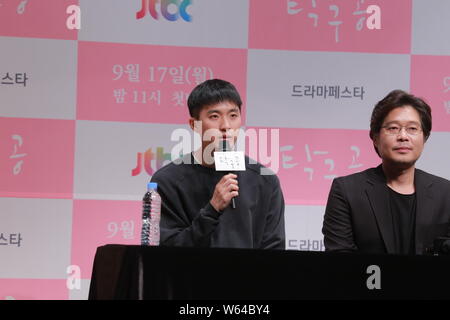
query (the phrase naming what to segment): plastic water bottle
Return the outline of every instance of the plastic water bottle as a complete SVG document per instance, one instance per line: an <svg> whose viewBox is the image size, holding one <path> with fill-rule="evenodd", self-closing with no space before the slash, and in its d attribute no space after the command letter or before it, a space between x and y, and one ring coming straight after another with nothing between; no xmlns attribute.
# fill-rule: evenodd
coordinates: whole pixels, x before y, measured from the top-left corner
<svg viewBox="0 0 450 320"><path fill-rule="evenodd" d="M141 237L141 245L158 246L160 241L160 222L161 204L161 200L160 196L157 191L157 183L151 182L147 184L147 191L143 198L142 228Z"/></svg>

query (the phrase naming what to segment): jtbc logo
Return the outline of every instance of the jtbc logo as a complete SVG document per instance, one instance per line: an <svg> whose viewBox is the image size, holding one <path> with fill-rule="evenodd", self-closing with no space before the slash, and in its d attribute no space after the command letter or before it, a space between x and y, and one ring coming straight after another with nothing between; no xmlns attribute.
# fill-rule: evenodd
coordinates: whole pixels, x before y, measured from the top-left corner
<svg viewBox="0 0 450 320"><path fill-rule="evenodd" d="M136 13L136 18L140 19L144 17L148 11L152 17L158 21L159 17L157 10L157 4L160 4L160 10L163 17L169 21L177 21L180 15L184 20L188 22L192 21L192 16L186 12L188 6L192 4L192 0L142 0L142 7L140 11ZM169 13L169 6L173 4L172 8L175 6L178 10L173 13Z"/></svg>
<svg viewBox="0 0 450 320"><path fill-rule="evenodd" d="M156 158L154 153L150 147L143 155L140 151L137 155L137 163L136 167L132 171L132 176L136 176L140 174L142 170L142 165L144 165L145 171L152 177L153 173L164 165L171 161L171 153L164 153L164 149L161 147L156 147ZM152 163L154 160L153 167L152 169Z"/></svg>

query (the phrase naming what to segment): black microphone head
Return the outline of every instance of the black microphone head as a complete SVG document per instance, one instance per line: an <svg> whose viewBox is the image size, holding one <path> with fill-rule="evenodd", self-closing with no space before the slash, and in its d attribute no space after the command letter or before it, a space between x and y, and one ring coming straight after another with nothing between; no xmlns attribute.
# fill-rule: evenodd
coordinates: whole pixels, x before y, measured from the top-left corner
<svg viewBox="0 0 450 320"><path fill-rule="evenodd" d="M221 148L223 152L230 151L232 151L229 141L226 139L222 139L221 142Z"/></svg>

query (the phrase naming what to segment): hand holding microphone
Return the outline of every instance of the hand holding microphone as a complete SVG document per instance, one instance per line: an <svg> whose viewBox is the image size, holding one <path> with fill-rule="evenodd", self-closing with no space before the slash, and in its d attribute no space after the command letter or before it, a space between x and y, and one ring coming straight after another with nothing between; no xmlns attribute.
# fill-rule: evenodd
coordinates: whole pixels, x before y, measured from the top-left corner
<svg viewBox="0 0 450 320"><path fill-rule="evenodd" d="M222 211L232 202L233 209L234 207L235 209L234 198L240 194L238 192L239 188L238 184L237 175L232 173L229 173L221 178L221 179L217 184L214 191L212 199L210 201L211 205L218 211Z"/></svg>

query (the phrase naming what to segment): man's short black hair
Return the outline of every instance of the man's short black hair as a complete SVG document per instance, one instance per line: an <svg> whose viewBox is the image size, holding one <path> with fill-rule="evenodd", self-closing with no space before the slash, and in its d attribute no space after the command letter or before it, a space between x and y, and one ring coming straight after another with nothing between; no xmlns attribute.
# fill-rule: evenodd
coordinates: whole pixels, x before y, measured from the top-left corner
<svg viewBox="0 0 450 320"><path fill-rule="evenodd" d="M421 121L421 125L425 142L430 135L432 127L431 107L422 99L406 92L401 90L392 90L389 94L376 104L371 115L370 130L369 136L372 140L379 134L385 118L394 108L409 106L415 109L419 114ZM375 146L375 150L379 156L378 151Z"/></svg>
<svg viewBox="0 0 450 320"><path fill-rule="evenodd" d="M190 94L187 102L189 110L190 116L198 119L200 111L204 107L214 105L223 102L229 102L234 104L238 106L240 111L241 109L242 102L238 92L234 85L224 80L218 79L211 79L204 82L196 86Z"/></svg>

